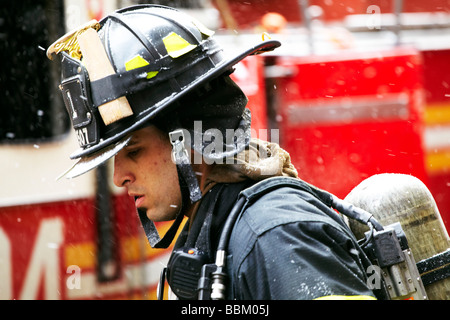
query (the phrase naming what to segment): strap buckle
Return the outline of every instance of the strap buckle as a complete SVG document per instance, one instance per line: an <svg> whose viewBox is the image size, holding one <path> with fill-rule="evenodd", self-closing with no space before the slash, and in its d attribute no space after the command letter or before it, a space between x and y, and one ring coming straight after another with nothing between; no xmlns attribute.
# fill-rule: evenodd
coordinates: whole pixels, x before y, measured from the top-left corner
<svg viewBox="0 0 450 320"><path fill-rule="evenodd" d="M184 141L185 139L183 130L179 129L181 130L175 130L169 133L170 141L172 145L172 161L176 164L184 164L189 163L189 155L184 145Z"/></svg>

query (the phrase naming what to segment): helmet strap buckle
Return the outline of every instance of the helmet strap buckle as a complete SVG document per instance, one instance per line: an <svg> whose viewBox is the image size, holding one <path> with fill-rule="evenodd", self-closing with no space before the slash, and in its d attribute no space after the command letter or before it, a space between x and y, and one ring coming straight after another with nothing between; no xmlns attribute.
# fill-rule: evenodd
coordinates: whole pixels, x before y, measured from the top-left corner
<svg viewBox="0 0 450 320"><path fill-rule="evenodd" d="M200 200L202 196L201 190L196 176L190 163L189 156L184 144L184 135L183 130L179 129L169 132L169 136L172 147L172 161L176 164L179 174L179 179L183 179L189 191L189 197L192 204Z"/></svg>
<svg viewBox="0 0 450 320"><path fill-rule="evenodd" d="M184 135L183 130L179 129L180 130L175 130L171 132L169 132L169 136L171 144L172 144L172 160L175 164L190 163L188 153L184 145L184 141L185 139Z"/></svg>

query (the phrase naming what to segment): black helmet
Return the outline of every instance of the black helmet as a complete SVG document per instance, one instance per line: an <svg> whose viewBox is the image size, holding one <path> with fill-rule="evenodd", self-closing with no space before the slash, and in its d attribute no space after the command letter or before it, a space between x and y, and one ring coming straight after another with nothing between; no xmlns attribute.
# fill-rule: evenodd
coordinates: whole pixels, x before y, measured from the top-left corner
<svg viewBox="0 0 450 320"><path fill-rule="evenodd" d="M227 108L220 111L200 107L202 115L209 113L211 120L216 113L231 112L237 114L242 121L236 124L249 128L249 114L245 109L246 99L243 93L231 80L212 80L231 74L233 66L246 56L272 50L281 44L277 41L265 41L232 58L225 58L221 48L211 36L213 32L191 17L172 8L156 5L138 5L119 10L107 16L99 22L92 23L87 27L96 29L106 52L108 58L114 69L115 74L93 81L82 62L76 56L76 50L72 50L72 54L67 52L67 43L73 45L74 39L83 29L68 34L53 44L46 53L52 59L55 53L61 53L62 69L62 82L60 87L64 98L65 104L79 138L80 149L73 153L69 158L81 160L65 175L70 178L80 175L94 168L112 157L126 145L129 134L150 121L154 121L175 110L185 115L195 114L193 109L182 101L196 101L195 95L202 95L206 84L215 84L225 92L232 93L236 100L226 102ZM110 101L126 96L133 114L106 125L99 112L99 107ZM243 148L239 147L224 156L239 152ZM197 151L204 151L204 146L197 146ZM229 107L240 105L242 110L234 108Z"/></svg>
<svg viewBox="0 0 450 320"><path fill-rule="evenodd" d="M70 178L80 175L96 167L118 153L131 139L130 134L150 122L169 133L178 170L183 203L199 201L201 192L189 161L182 137L185 129L191 134L190 145L206 159L218 160L234 156L246 147L250 140L250 112L246 109L247 99L241 90L229 77L232 67L247 56L272 50L281 44L277 41L264 41L231 58L225 58L221 49L211 36L212 32L197 21L175 9L156 5L139 5L116 11L98 22L93 21L56 41L48 50L47 54L51 60L55 54L61 54L62 74L61 89L66 107L78 136L80 147L70 158L80 160L65 175ZM93 42L97 42L97 52L104 52L102 59L112 65L111 74L100 76L87 68L89 55L80 48L85 34L94 34ZM182 219L181 211L165 237L161 240L153 223L147 219L146 214L138 211L145 231L152 247L168 247ZM204 139L212 128L219 130L223 138L228 135L227 129L241 130L242 134L226 142L220 152L207 144L213 140ZM101 110L112 102L125 99L127 111L112 119L106 119ZM192 124L200 120L203 128L198 129ZM201 135L200 144L195 137L196 133ZM97 53L91 51L91 56Z"/></svg>

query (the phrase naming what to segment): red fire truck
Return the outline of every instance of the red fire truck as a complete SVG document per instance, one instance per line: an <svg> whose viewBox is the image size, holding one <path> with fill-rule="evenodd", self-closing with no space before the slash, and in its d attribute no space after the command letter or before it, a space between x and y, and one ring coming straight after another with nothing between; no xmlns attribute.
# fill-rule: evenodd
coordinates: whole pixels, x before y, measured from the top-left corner
<svg viewBox="0 0 450 320"><path fill-rule="evenodd" d="M264 33L282 42L282 47L272 53L248 58L236 66L233 77L249 97L254 129L277 130L279 142L290 154L303 179L342 197L365 178L378 173L402 173L414 175L428 186L436 200L445 224L450 226L450 15L446 1L376 1L217 0L213 1L188 1L199 19L215 24L216 35L226 48L236 49ZM111 164L72 180L56 178L71 165L68 155L78 146L65 113L57 87L59 76L57 67L45 59L45 47L68 29L94 18L99 19L110 11L136 1L85 1L61 0L57 1L22 1L19 6L13 2L6 5L0 23L0 35L7 44L0 73L2 116L0 120L0 175L2 179L0 190L0 299L154 299L160 272L169 257L170 250L152 250L143 235L132 200L111 182ZM162 222L157 228L168 228Z"/></svg>

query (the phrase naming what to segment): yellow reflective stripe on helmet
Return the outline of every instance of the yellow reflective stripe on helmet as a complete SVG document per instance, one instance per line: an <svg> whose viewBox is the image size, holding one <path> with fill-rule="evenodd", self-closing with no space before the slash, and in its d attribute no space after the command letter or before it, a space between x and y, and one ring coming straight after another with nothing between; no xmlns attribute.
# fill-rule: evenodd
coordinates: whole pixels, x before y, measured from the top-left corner
<svg viewBox="0 0 450 320"><path fill-rule="evenodd" d="M314 299L315 300L377 300L376 298L371 296L365 295L355 295L351 296L339 295L331 295L329 296L325 296Z"/></svg>
<svg viewBox="0 0 450 320"><path fill-rule="evenodd" d="M192 22L202 34L208 37L213 36L215 32L209 29L199 21L193 18L192 17Z"/></svg>
<svg viewBox="0 0 450 320"><path fill-rule="evenodd" d="M169 55L173 58L177 58L189 52L197 47L196 45L193 45L188 42L179 35L174 32L173 32L166 36L163 40L164 44Z"/></svg>
<svg viewBox="0 0 450 320"><path fill-rule="evenodd" d="M138 55L133 58L125 63L125 67L127 71L128 71L142 67L149 65L149 62L139 55ZM150 79L154 77L158 74L158 71L152 71L147 73L147 79Z"/></svg>

